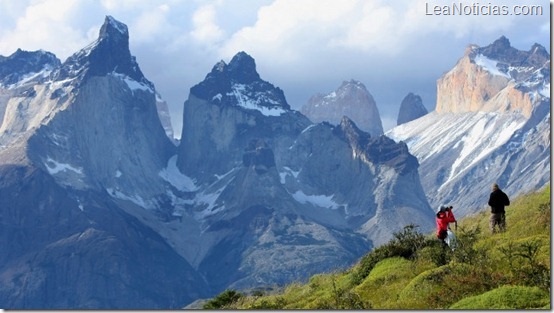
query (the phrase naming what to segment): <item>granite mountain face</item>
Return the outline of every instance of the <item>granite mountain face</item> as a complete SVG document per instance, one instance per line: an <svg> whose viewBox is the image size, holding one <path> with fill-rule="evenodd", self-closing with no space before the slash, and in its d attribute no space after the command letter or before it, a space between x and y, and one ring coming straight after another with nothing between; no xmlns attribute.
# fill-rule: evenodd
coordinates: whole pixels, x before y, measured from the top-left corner
<svg viewBox="0 0 554 313"><path fill-rule="evenodd" d="M546 186L550 179L550 56L542 46L535 43L528 52L513 48L504 36L489 45L482 48L471 44L453 69L448 72L437 81L437 105L435 111L416 120L396 127L387 133L392 139L406 141L410 151L419 159L422 185L432 206L449 203L457 207L461 216L486 209L491 184L497 182L511 197Z"/></svg>
<svg viewBox="0 0 554 313"><path fill-rule="evenodd" d="M421 117L427 114L428 112L424 105L423 105L421 97L410 92L402 101L400 107L397 119L397 126L411 121Z"/></svg>
<svg viewBox="0 0 554 313"><path fill-rule="evenodd" d="M12 56L0 58L0 216L3 252L0 258L0 302L4 308L70 309L99 308L139 309L180 308L196 299L215 295L226 288L248 288L300 281L312 274L349 266L373 247L387 241L406 224L418 224L424 232L432 228L432 214L419 181L417 160L408 152L407 146L384 137L367 134L346 117L337 126L326 123L313 124L301 113L290 109L282 90L261 79L252 57L241 51L227 64L222 61L216 64L205 80L193 87L184 105L183 132L178 146L166 136L172 132L167 123L162 124L164 105L152 82L145 78L129 49L127 26L107 16L96 41L62 62L49 53L16 51Z"/></svg>
<svg viewBox="0 0 554 313"><path fill-rule="evenodd" d="M126 26L107 16L97 41L72 56L62 64L50 54L42 51L24 53L19 51L1 61L0 105L2 116L0 131L0 212L3 254L0 258L0 302L4 308L66 309L89 308L175 308L209 294L209 288L202 276L157 233L123 210L122 199L155 199L155 193L165 191L164 180L158 175L176 149L166 136L157 116L153 84L146 80L128 49L128 35Z"/></svg>
<svg viewBox="0 0 554 313"><path fill-rule="evenodd" d="M198 242L205 246L193 249L203 254L187 254L187 258L210 276L208 280L222 287L246 288L250 286L282 283L352 263L368 249L389 240L393 232L413 222L425 229L432 227L431 211L423 194L417 173L418 161L409 154L406 146L383 137L373 137L357 128L351 120L344 118L339 126L326 123L313 124L299 112L291 110L281 90L260 78L252 57L241 51L227 64L223 61L217 63L203 81L192 88L184 105L183 128L176 165L194 184L183 191L192 193L190 200L182 206L175 206L175 214L195 219L203 230ZM208 240L212 248L205 248ZM235 278L224 274L233 273Z"/></svg>
<svg viewBox="0 0 554 313"><path fill-rule="evenodd" d="M338 89L326 95L320 93L311 97L305 105L299 110L312 121L316 123L325 121L335 125L340 124L343 116L346 116L355 122L358 127L374 136L379 136L383 134L383 129L381 119L374 99L365 86L361 82L354 80L344 81Z"/></svg>

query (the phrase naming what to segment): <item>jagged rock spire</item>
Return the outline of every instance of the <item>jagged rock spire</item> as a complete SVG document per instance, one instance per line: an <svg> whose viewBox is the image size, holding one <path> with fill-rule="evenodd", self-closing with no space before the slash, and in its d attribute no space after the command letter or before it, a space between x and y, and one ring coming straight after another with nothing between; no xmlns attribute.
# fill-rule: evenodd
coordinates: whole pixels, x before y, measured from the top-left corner
<svg viewBox="0 0 554 313"><path fill-rule="evenodd" d="M255 60L245 52L241 51L232 58L228 65L223 60L215 64L211 71L203 81L191 88L190 93L196 97L216 103L223 106L240 106L245 108L258 110L265 115L275 115L272 113L279 113L276 115L291 109L285 98L284 92L279 88L266 81L262 80L256 70Z"/></svg>
<svg viewBox="0 0 554 313"><path fill-rule="evenodd" d="M84 75L84 78L94 76L104 76L113 72L125 75L138 82L146 84L153 88L153 84L146 79L140 69L136 61L135 57L131 55L129 47L129 35L127 26L110 16L106 16L104 23L100 29L98 39L87 47L68 58L64 63L60 72L59 79Z"/></svg>
<svg viewBox="0 0 554 313"><path fill-rule="evenodd" d="M410 92L402 101L400 106L399 113L397 119L397 125L400 125L409 122L418 118L428 113L427 109L423 105L421 97L417 95Z"/></svg>

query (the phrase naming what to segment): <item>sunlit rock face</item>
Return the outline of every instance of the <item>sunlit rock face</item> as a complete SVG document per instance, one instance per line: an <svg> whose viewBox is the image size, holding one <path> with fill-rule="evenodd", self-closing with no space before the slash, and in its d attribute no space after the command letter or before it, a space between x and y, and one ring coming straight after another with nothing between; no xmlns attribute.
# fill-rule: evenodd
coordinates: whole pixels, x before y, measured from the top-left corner
<svg viewBox="0 0 554 313"><path fill-rule="evenodd" d="M490 192L490 185L496 182L512 196L535 190L549 184L550 178L550 56L543 47L535 43L528 52L512 48L507 38L502 37L486 47L469 46L455 67L437 81L437 101L436 110L416 120L396 127L387 133L392 139L405 141L411 153L415 155L420 163L421 182L432 207L447 203L454 205L461 216L487 209L486 201Z"/></svg>
<svg viewBox="0 0 554 313"><path fill-rule="evenodd" d="M437 101L436 112L441 113L484 112L520 112L527 117L531 116L533 110L542 97L549 97L550 79L550 57L543 46L536 44L528 51L520 51L510 46L509 39L503 36L487 47L468 46L464 55L458 62L455 67L437 81Z"/></svg>

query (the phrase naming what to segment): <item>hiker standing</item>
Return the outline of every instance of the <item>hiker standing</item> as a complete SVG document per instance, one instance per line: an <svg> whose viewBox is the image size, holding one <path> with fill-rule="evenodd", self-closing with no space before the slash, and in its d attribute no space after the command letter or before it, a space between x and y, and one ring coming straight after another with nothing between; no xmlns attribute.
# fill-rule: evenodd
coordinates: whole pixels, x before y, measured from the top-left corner
<svg viewBox="0 0 554 313"><path fill-rule="evenodd" d="M446 245L445 239L447 238L448 234L449 223L456 223L457 227L457 222L455 217L452 211L452 206L440 206L437 210L436 214L437 238L439 239Z"/></svg>
<svg viewBox="0 0 554 313"><path fill-rule="evenodd" d="M510 205L510 201L507 195L499 188L498 184L494 183L492 186L492 191L489 199L488 204L491 208L491 214L489 222L491 233L496 233L495 226L498 225L499 230L502 232L506 230L505 207Z"/></svg>

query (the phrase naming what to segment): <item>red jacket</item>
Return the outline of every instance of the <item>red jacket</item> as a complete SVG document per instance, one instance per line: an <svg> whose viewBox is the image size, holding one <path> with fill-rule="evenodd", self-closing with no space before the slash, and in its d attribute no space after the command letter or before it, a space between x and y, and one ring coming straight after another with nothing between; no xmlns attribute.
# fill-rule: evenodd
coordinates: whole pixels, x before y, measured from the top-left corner
<svg viewBox="0 0 554 313"><path fill-rule="evenodd" d="M454 215L451 210L447 210L449 211L437 213L436 217L436 221L437 231L436 233L438 237L440 233L442 229L442 231L446 231L448 228L448 224L451 223L456 222Z"/></svg>

